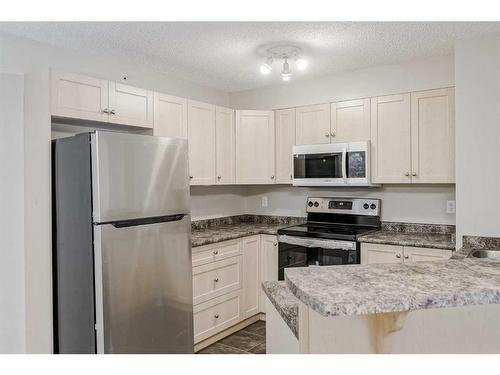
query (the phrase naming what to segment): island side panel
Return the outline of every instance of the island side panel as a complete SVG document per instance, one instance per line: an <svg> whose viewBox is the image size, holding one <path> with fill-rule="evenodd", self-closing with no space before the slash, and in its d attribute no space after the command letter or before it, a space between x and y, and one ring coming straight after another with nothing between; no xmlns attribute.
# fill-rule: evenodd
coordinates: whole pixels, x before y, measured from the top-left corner
<svg viewBox="0 0 500 375"><path fill-rule="evenodd" d="M415 353L500 353L500 323L498 319L500 312L500 306L496 304L434 309L417 310L408 312L329 317L324 317L303 304L302 308L307 308L307 313L300 314L301 309L299 304L299 343L302 353L361 353L365 354L382 353L396 353L400 354ZM304 323L303 319L307 319L307 327ZM301 331L307 328L307 332Z"/></svg>
<svg viewBox="0 0 500 375"><path fill-rule="evenodd" d="M266 296L266 354L299 354L299 342L291 330L280 315L270 300Z"/></svg>

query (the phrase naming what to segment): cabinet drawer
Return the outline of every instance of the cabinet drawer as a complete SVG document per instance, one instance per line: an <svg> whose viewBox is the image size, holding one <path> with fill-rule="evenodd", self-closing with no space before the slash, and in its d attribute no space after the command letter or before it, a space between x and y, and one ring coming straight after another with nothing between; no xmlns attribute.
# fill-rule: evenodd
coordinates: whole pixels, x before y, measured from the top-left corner
<svg viewBox="0 0 500 375"><path fill-rule="evenodd" d="M445 260L449 259L452 255L452 251L443 249L424 248L412 247L404 246L404 262L434 261L439 260Z"/></svg>
<svg viewBox="0 0 500 375"><path fill-rule="evenodd" d="M193 268L193 302L195 305L208 300L241 288L241 256L236 256L220 261L199 266Z"/></svg>
<svg viewBox="0 0 500 375"><path fill-rule="evenodd" d="M194 341L197 343L236 324L240 321L240 302L241 296L240 291L233 292L198 305L194 307Z"/></svg>
<svg viewBox="0 0 500 375"><path fill-rule="evenodd" d="M192 261L192 265L193 267L205 264L210 263L231 257L241 254L239 242L237 239L233 241L228 241L211 245L204 246L198 247L193 248Z"/></svg>

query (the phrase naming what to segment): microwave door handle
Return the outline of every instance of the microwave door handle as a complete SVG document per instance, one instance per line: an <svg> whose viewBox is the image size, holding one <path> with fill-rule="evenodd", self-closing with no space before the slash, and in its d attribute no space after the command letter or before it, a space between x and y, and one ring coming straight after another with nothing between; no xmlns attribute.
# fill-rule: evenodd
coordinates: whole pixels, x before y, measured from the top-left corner
<svg viewBox="0 0 500 375"><path fill-rule="evenodd" d="M347 148L344 148L342 152L342 178L344 179L344 183L347 183L347 159L346 161L347 155Z"/></svg>

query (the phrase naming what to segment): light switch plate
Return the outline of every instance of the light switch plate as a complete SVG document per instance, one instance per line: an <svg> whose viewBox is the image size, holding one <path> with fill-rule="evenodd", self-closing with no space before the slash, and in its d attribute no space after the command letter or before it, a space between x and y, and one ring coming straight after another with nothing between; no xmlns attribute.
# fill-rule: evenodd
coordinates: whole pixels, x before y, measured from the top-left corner
<svg viewBox="0 0 500 375"><path fill-rule="evenodd" d="M446 212L449 214L454 214L456 211L456 201L454 200L447 200L446 203Z"/></svg>
<svg viewBox="0 0 500 375"><path fill-rule="evenodd" d="M261 199L261 206L264 207L268 207L268 198L267 196L263 196Z"/></svg>

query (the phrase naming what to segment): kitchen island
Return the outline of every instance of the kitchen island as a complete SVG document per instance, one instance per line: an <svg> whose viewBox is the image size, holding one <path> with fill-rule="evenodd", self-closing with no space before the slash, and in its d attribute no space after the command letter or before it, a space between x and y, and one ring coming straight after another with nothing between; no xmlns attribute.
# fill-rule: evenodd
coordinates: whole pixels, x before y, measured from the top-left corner
<svg viewBox="0 0 500 375"><path fill-rule="evenodd" d="M297 328L298 352L303 353L500 353L500 324L497 317L500 313L500 262L489 259L477 259L465 258L442 261L396 264L354 265L313 268L291 268L286 270L286 286L297 299L298 307ZM275 339L278 344L268 348L268 352L284 352ZM275 324L268 320L268 326Z"/></svg>

